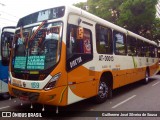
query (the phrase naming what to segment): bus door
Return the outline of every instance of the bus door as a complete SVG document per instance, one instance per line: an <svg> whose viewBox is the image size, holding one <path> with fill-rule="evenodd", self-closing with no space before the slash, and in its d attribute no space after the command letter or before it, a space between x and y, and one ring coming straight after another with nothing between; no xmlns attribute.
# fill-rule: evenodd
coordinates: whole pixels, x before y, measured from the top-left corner
<svg viewBox="0 0 160 120"><path fill-rule="evenodd" d="M70 14L69 18L67 30L68 34L67 32L67 61L68 81L68 104L71 104L72 102L76 102L83 99L90 97L96 94L96 87L94 77L94 65L91 64L90 62L91 62L93 58L92 39L92 31L90 30L94 30L93 26L89 26L87 29L87 25L82 24L83 20L82 19L80 24L79 22L80 25L77 25L77 21L79 21L79 16L71 15Z"/></svg>

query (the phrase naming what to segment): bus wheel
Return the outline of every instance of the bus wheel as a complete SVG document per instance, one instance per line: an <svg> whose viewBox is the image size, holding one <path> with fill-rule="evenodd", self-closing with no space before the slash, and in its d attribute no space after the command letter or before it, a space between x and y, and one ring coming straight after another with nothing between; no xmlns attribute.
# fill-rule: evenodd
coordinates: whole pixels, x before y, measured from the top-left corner
<svg viewBox="0 0 160 120"><path fill-rule="evenodd" d="M10 98L10 94L7 92L8 93L3 93L2 95L3 99L9 99Z"/></svg>
<svg viewBox="0 0 160 120"><path fill-rule="evenodd" d="M106 83L106 81L102 81L104 80L100 81L98 92L98 95L94 97L94 101L97 103L102 103L106 101L108 99L106 98L110 98L112 91L111 93L111 89L109 85L109 84Z"/></svg>
<svg viewBox="0 0 160 120"><path fill-rule="evenodd" d="M149 71L147 69L145 73L145 78L143 79L143 83L146 84L149 82Z"/></svg>

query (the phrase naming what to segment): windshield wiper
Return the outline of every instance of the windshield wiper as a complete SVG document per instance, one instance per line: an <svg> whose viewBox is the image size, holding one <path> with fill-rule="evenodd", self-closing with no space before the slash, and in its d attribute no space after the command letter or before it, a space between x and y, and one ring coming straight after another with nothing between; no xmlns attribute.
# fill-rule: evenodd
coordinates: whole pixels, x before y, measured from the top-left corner
<svg viewBox="0 0 160 120"><path fill-rule="evenodd" d="M33 34L30 39L29 41L32 41L33 40L35 36L41 28L47 21L48 20L46 20L42 22L37 29Z"/></svg>

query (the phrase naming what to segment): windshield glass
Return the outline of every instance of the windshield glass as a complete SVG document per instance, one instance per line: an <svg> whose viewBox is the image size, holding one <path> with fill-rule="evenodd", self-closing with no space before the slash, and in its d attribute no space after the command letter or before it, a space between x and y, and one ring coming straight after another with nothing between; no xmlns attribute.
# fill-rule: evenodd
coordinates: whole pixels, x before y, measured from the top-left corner
<svg viewBox="0 0 160 120"><path fill-rule="evenodd" d="M2 34L1 41L1 45L2 49L1 50L2 54L2 58L10 59L9 58L10 53L9 55L11 47L14 34L15 33L7 32L3 32Z"/></svg>
<svg viewBox="0 0 160 120"><path fill-rule="evenodd" d="M52 67L59 61L61 44L62 26L62 22L46 23L46 21L44 21L38 26L31 27L27 28L22 28L21 26L20 30L18 30L16 31L14 43L13 48L12 64L14 69L19 70L45 70L51 67Z"/></svg>

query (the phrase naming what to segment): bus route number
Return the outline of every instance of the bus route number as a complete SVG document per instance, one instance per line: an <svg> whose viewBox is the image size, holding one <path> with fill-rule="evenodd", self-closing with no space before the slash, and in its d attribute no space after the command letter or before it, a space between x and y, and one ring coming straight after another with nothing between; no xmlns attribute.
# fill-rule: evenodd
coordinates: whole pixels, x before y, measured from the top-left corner
<svg viewBox="0 0 160 120"><path fill-rule="evenodd" d="M37 82L32 82L31 84L31 88L39 88L39 83Z"/></svg>

